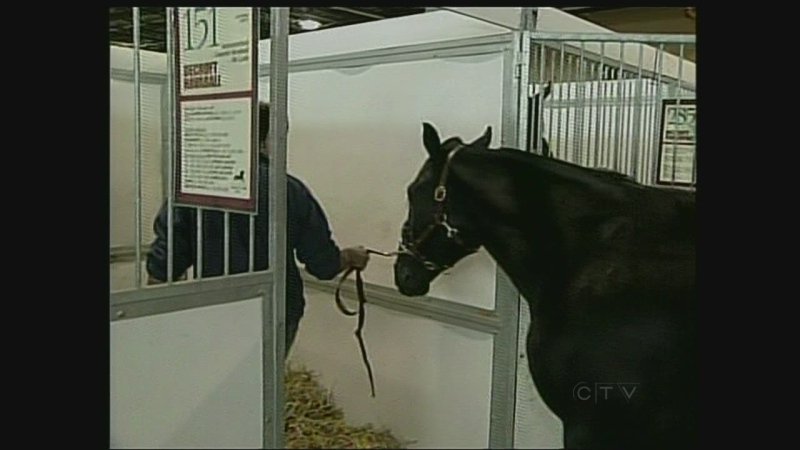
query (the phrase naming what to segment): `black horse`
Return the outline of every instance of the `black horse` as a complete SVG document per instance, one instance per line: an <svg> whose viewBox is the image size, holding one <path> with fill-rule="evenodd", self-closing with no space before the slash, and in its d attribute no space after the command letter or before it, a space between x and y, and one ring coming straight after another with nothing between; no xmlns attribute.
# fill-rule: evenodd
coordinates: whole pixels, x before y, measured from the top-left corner
<svg viewBox="0 0 800 450"><path fill-rule="evenodd" d="M621 174L588 168L510 148L489 149L491 128L469 145L455 137L442 142L436 130L427 123L423 125L423 142L429 156L408 189L409 213L403 225L400 250L394 266L395 283L402 295L423 296L440 273L484 246L530 305L531 325L527 340L530 371L543 401L562 420L566 448L694 448L697 444L697 391L695 245L695 193L644 186Z"/></svg>

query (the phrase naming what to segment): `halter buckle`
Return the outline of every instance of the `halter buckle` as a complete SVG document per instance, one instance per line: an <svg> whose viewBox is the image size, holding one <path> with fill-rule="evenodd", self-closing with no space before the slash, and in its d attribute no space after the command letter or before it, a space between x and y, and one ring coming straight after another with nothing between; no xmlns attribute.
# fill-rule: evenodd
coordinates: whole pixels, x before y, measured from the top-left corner
<svg viewBox="0 0 800 450"><path fill-rule="evenodd" d="M439 202L443 202L445 200L447 192L445 186L439 185L441 186L437 186L434 192L434 197L435 201Z"/></svg>
<svg viewBox="0 0 800 450"><path fill-rule="evenodd" d="M447 237L451 239L455 237L455 236L458 232L458 230L452 227L447 223L446 218L441 222L441 225L445 228Z"/></svg>

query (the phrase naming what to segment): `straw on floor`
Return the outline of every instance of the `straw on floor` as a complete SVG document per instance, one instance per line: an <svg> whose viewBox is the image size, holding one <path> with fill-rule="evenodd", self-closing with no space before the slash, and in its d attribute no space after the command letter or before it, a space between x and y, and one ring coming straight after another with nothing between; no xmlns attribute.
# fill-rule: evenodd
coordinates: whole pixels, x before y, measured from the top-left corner
<svg viewBox="0 0 800 450"><path fill-rule="evenodd" d="M352 449L404 449L408 443L395 438L389 430L377 429L371 425L354 427L347 424L342 410L335 405L332 394L319 384L317 374L302 368L288 367L285 377L285 425L286 429L285 442L287 449L331 449L335 448Z"/></svg>

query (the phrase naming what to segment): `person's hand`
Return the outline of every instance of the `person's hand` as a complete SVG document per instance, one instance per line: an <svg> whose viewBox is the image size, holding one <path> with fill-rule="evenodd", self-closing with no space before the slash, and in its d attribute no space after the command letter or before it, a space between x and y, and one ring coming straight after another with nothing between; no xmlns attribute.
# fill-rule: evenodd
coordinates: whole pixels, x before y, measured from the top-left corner
<svg viewBox="0 0 800 450"><path fill-rule="evenodd" d="M369 262L369 254L366 248L362 246L341 249L341 265L343 270L345 270L353 268L359 270L364 270Z"/></svg>

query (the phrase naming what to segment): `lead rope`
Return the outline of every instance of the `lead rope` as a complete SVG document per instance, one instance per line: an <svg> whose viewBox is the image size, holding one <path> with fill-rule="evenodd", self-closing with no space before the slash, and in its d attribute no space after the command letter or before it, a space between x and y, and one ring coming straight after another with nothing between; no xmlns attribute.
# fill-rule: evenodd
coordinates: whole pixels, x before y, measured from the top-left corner
<svg viewBox="0 0 800 450"><path fill-rule="evenodd" d="M362 334L365 318L365 305L367 301L365 295L361 269L349 268L342 275L338 283L335 293L336 306L344 315L351 316L358 314L358 324L355 331L355 335L358 341L363 361L365 365L369 379L371 391L371 397L375 398L375 387L372 369L370 364ZM346 308L343 303L340 294L341 288L343 283L352 272L356 272L356 288L359 306L357 311L351 311ZM367 249L367 253L388 257L396 256L397 252L383 252L375 250Z"/></svg>

